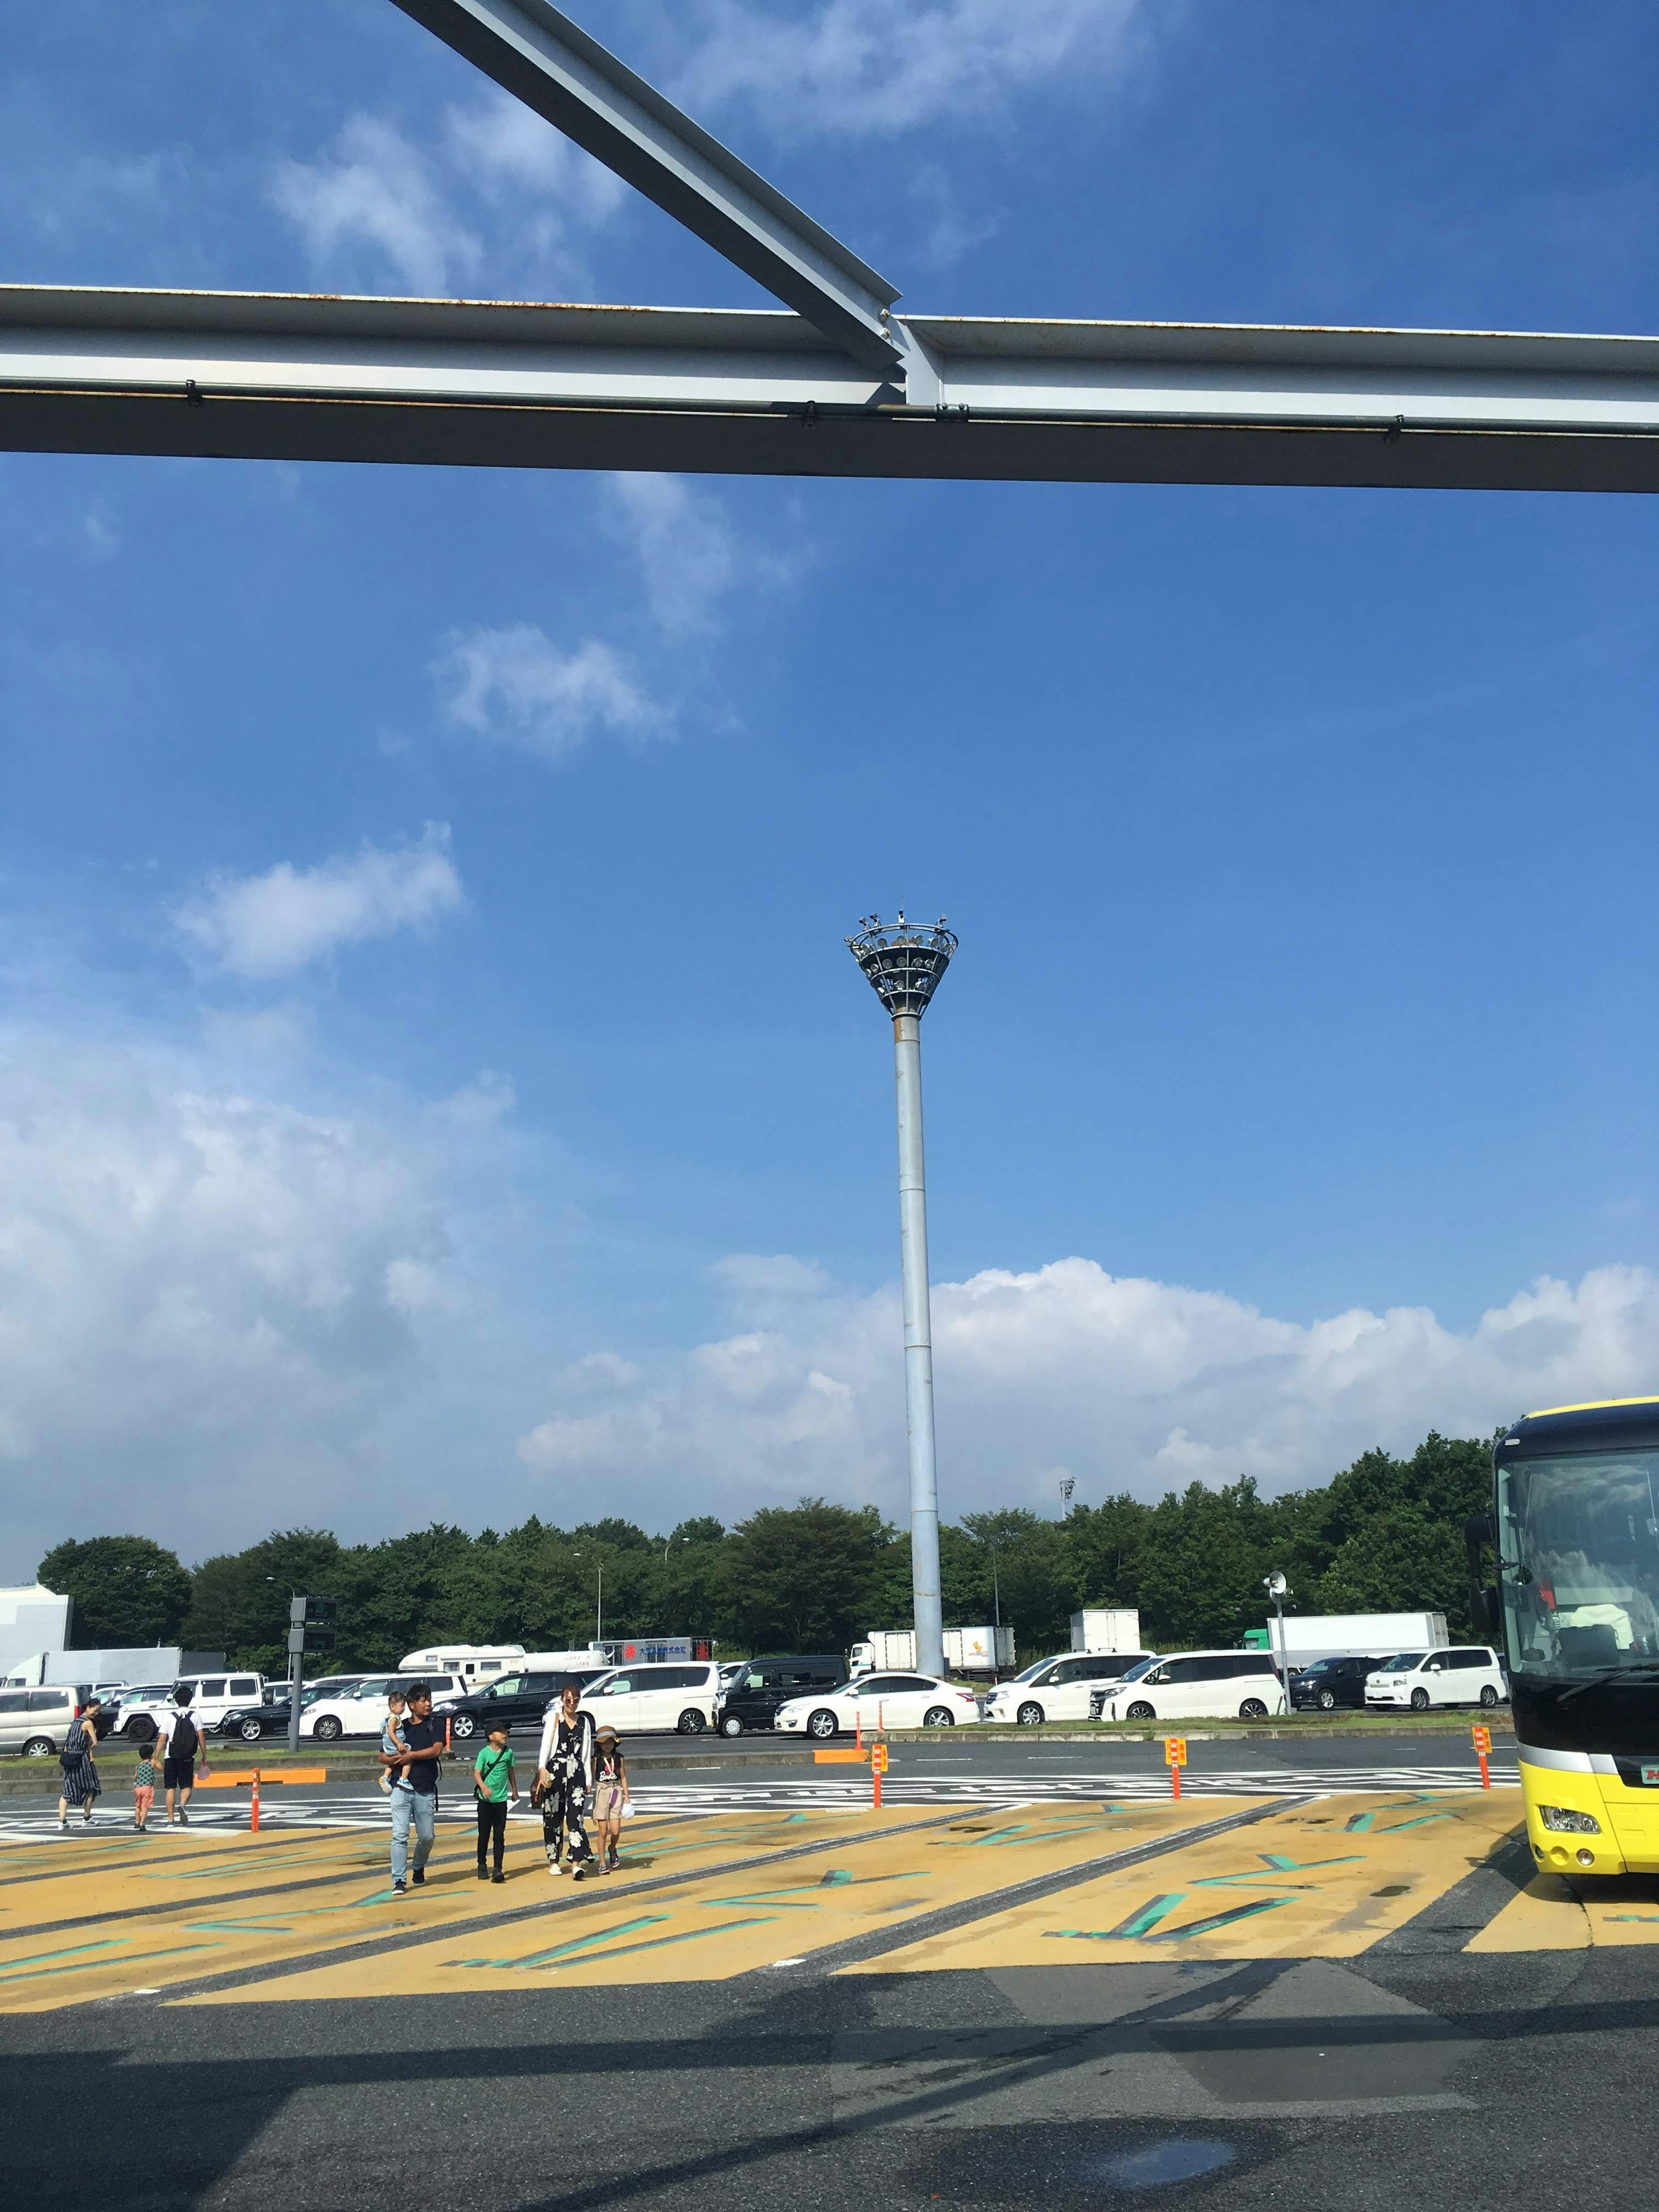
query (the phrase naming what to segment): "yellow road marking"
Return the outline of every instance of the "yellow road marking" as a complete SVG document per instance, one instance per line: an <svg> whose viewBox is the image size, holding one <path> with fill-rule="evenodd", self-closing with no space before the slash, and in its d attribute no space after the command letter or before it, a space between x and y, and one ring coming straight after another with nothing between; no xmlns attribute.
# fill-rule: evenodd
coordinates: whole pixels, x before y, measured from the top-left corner
<svg viewBox="0 0 1659 2212"><path fill-rule="evenodd" d="M1659 1878L1644 1875L1576 1883L1554 1875L1540 1873L1464 1948L1470 1952L1531 1952L1659 1943Z"/></svg>
<svg viewBox="0 0 1659 2212"><path fill-rule="evenodd" d="M437 1931L433 1942L356 1960L322 1961L312 1971L181 2000L189 2005L423 1994L523 1987L538 1983L606 1985L728 1978L1023 1880L1212 1820L1248 1802L1212 1798L1105 1808L1098 1803L1034 1806L1015 1815L964 1809L959 1820L908 1834L886 1834L894 1817L869 1811L836 1816L842 1832L811 1853L749 1875L732 1869L671 1891L610 1900L599 1888L592 1920L586 1911L493 1931ZM866 1838L849 1851L849 1836Z"/></svg>
<svg viewBox="0 0 1659 2212"><path fill-rule="evenodd" d="M1178 1959L1352 1956L1362 1951L1471 1872L1517 1824L1513 1798L1479 1792L1431 1801L1372 1793L1348 1795L1278 1814L1242 1831L1197 1843L1186 1851L1116 1873L843 1970L853 1974Z"/></svg>

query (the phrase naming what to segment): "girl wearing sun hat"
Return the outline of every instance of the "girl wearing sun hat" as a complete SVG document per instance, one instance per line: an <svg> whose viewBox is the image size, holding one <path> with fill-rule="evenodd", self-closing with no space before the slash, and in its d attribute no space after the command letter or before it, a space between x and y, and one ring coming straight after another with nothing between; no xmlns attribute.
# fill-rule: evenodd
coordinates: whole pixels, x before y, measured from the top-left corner
<svg viewBox="0 0 1659 2212"><path fill-rule="evenodd" d="M631 1807L623 1754L615 1729L607 1723L599 1727L596 1741L596 1777L592 1812L604 1870L614 1870L619 1864L618 1844L624 1810Z"/></svg>

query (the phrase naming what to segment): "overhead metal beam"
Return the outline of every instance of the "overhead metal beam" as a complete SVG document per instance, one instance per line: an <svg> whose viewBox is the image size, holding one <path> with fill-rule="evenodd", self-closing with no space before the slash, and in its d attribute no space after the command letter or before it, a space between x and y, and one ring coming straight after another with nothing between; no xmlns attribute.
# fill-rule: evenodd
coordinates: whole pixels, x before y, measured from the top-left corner
<svg viewBox="0 0 1659 2212"><path fill-rule="evenodd" d="M555 468L653 469L783 475L1642 491L1659 490L1659 338L908 317L901 334L928 365L927 404L895 403L887 379L858 366L800 318L787 313L0 287L0 447L37 450Z"/></svg>
<svg viewBox="0 0 1659 2212"><path fill-rule="evenodd" d="M899 295L896 288L546 0L394 0L394 4L735 264L860 364L881 374L902 372L902 353L889 334L887 311Z"/></svg>

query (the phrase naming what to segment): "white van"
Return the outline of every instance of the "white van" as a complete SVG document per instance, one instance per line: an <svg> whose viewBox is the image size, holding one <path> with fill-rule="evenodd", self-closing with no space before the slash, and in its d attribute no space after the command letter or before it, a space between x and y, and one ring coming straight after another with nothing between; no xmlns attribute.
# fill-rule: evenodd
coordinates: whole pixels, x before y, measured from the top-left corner
<svg viewBox="0 0 1659 2212"><path fill-rule="evenodd" d="M621 1734L676 1729L683 1735L696 1735L714 1727L721 1691L720 1669L711 1662L684 1664L646 1664L618 1668L590 1684L581 1696L580 1706L592 1712L597 1723L609 1723Z"/></svg>
<svg viewBox="0 0 1659 2212"><path fill-rule="evenodd" d="M1015 1680L992 1689L985 1701L982 1717L988 1723L1009 1723L1036 1727L1048 1722L1084 1721L1090 1717L1091 1696L1121 1680L1129 1669L1153 1655L1133 1651L1122 1654L1061 1654L1035 1664Z"/></svg>
<svg viewBox="0 0 1659 2212"><path fill-rule="evenodd" d="M1285 1693L1270 1653L1233 1650L1176 1654L1149 1659L1134 1667L1109 1698L1101 1717L1109 1720L1154 1721L1221 1718L1261 1719L1285 1711Z"/></svg>
<svg viewBox="0 0 1659 2212"><path fill-rule="evenodd" d="M263 1675L246 1672L180 1678L182 1684L192 1692L188 1710L202 1736L216 1731L228 1713L264 1702L265 1686ZM122 1694L118 1716L121 1734L136 1740L154 1739L160 1714L177 1709L174 1692L179 1683L142 1685Z"/></svg>
<svg viewBox="0 0 1659 2212"><path fill-rule="evenodd" d="M1432 1706L1479 1705L1492 1709L1508 1696L1507 1686L1495 1651L1484 1647L1450 1647L1433 1651L1397 1654L1366 1677L1364 1693L1366 1708L1426 1710Z"/></svg>

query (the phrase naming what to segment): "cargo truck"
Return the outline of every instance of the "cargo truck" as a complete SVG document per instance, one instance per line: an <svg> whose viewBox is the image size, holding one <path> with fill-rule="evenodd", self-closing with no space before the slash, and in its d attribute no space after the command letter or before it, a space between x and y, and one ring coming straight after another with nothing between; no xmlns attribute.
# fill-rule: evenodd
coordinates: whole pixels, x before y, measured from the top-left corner
<svg viewBox="0 0 1659 2212"><path fill-rule="evenodd" d="M1142 1646L1139 1615L1137 1608L1096 1608L1083 1610L1071 1616L1071 1648L1073 1652L1109 1655L1139 1653Z"/></svg>
<svg viewBox="0 0 1659 2212"><path fill-rule="evenodd" d="M1015 1642L1012 1628L987 1626L946 1629L942 1635L946 1670L966 1674L993 1674L1012 1670L1015 1664ZM887 1668L914 1672L917 1666L914 1631L872 1631L865 1641L852 1645L849 1672L854 1676Z"/></svg>
<svg viewBox="0 0 1659 2212"><path fill-rule="evenodd" d="M1424 1611L1337 1616L1284 1616L1281 1628L1278 1620L1267 1623L1264 1636L1251 1635L1251 1642L1296 1671L1326 1658L1366 1656L1378 1660L1408 1651L1424 1653L1449 1645L1446 1616L1441 1612Z"/></svg>

